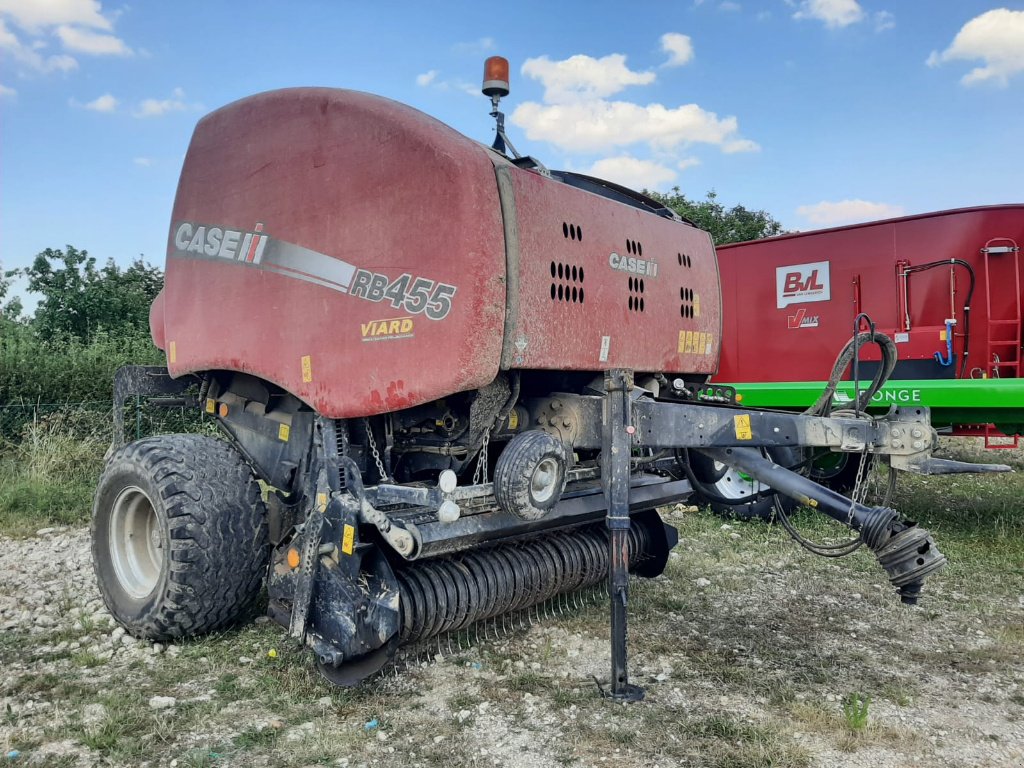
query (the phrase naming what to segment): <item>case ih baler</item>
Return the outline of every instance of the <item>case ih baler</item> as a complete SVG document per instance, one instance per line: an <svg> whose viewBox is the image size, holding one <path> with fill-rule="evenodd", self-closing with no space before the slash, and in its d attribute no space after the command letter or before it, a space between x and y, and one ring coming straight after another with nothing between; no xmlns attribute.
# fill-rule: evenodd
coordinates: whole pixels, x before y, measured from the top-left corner
<svg viewBox="0 0 1024 768"><path fill-rule="evenodd" d="M811 446L884 455L896 467L924 472L977 470L930 457L936 436L922 407L837 418L738 408L727 389L705 386L718 363L722 340L718 267L709 236L642 195L589 177L547 170L537 162L480 145L416 110L376 96L340 90L303 88L265 93L228 105L199 121L184 163L169 232L165 287L151 309L152 338L166 352L167 368L123 368L115 384L118 407L130 394L168 395L196 387L198 404L216 419L227 440L182 434L142 439L113 452L98 486L94 511L94 555L101 589L113 615L138 637L169 638L217 629L243 614L267 583L270 615L315 653L320 671L334 683L351 684L378 670L402 644L434 637L607 580L611 597L613 697L636 698L641 692L627 682L625 649L627 573L659 574L677 537L655 508L686 497L714 461L743 471L857 530L905 601L914 602L925 579L945 562L929 534L887 508L862 506L764 457L766 448ZM507 93L507 73L487 78L503 149L498 97Z"/></svg>

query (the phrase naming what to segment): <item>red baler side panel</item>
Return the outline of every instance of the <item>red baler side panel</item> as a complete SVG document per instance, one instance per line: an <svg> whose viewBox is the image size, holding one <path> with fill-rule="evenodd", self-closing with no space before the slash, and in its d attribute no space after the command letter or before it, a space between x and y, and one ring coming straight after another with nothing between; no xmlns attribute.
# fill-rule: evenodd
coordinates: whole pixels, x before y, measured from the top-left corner
<svg viewBox="0 0 1024 768"><path fill-rule="evenodd" d="M405 408L490 382L498 372L505 311L505 257L501 215L492 163L487 150L419 111L382 98L354 92L309 88L270 92L236 102L204 118L196 128L183 168L173 214L161 311L153 314L153 339L164 340L171 374L223 369L247 372L280 385L328 417L357 417Z"/></svg>
<svg viewBox="0 0 1024 768"><path fill-rule="evenodd" d="M992 237L1007 237L1024 246L1024 204L949 211L719 247L718 254L723 286L724 325L722 362L716 380L724 382L766 382L827 380L835 356L852 335L854 318L859 311L867 312L882 332L894 337L905 330L895 266L902 260L914 265L955 258L971 263L978 281L971 304L969 371L976 366L984 367L991 352L988 348L989 302L995 319L1015 316L1017 302L1024 303L1014 276L1014 260L1024 272L1023 253L991 257L988 284L981 250ZM940 339L946 318L957 317L960 322L954 330L954 355L963 354L963 312L969 277L961 267L955 270L955 295L951 298L950 269L942 267L912 274L909 289L910 332L898 338L899 361L919 361L912 378L951 376L960 364L945 370L929 368L935 352L945 353L945 342ZM798 291L792 298L783 298L786 276L806 286L814 266L827 261L829 300L806 301L812 294ZM871 345L864 352L867 359L877 359L877 350ZM825 279L819 268L818 285Z"/></svg>
<svg viewBox="0 0 1024 768"><path fill-rule="evenodd" d="M512 169L520 260L517 322L513 331L514 367L561 370L603 370L616 367L645 371L710 374L716 370L721 338L721 315L717 264L709 236L701 230L544 178L534 172Z"/></svg>

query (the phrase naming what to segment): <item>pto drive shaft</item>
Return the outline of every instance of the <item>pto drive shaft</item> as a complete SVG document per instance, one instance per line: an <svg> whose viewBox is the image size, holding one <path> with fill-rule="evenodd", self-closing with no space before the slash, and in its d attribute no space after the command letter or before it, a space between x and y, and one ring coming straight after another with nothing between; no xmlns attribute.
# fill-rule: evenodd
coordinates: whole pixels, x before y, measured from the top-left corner
<svg viewBox="0 0 1024 768"><path fill-rule="evenodd" d="M900 521L895 511L886 507L866 507L771 461L754 448L707 448L700 451L717 461L744 472L775 491L795 499L802 504L813 508L859 532L863 541L876 556L904 603L915 605L925 579L945 565L947 559L937 548L929 532L910 521Z"/></svg>

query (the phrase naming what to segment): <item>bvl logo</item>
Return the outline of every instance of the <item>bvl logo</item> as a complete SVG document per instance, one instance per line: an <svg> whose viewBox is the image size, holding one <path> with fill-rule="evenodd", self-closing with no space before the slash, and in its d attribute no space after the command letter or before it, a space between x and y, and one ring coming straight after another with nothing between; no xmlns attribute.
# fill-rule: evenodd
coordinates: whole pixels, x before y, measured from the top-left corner
<svg viewBox="0 0 1024 768"><path fill-rule="evenodd" d="M776 268L777 308L782 308L795 303L805 303L830 300L830 282L829 261L810 263Z"/></svg>

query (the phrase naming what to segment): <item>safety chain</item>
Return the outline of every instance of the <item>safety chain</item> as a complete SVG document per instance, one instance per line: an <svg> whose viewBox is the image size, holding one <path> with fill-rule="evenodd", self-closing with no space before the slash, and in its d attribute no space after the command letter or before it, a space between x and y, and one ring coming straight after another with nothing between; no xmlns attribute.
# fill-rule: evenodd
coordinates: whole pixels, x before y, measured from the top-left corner
<svg viewBox="0 0 1024 768"><path fill-rule="evenodd" d="M363 421L366 427L369 447L378 472L382 481L387 480L388 476L376 444L372 428L368 419L364 417Z"/></svg>
<svg viewBox="0 0 1024 768"><path fill-rule="evenodd" d="M852 527L853 516L855 505L859 503L863 503L866 499L867 493L864 484L869 472L871 466L874 462L874 457L867 453L866 448L862 454L849 454L851 461L853 456L860 455L854 485L851 491L850 496L851 502L847 522L847 527Z"/></svg>
<svg viewBox="0 0 1024 768"><path fill-rule="evenodd" d="M487 481L488 471L488 449L490 438L490 430L484 432L476 466L473 477L473 485L479 485Z"/></svg>

